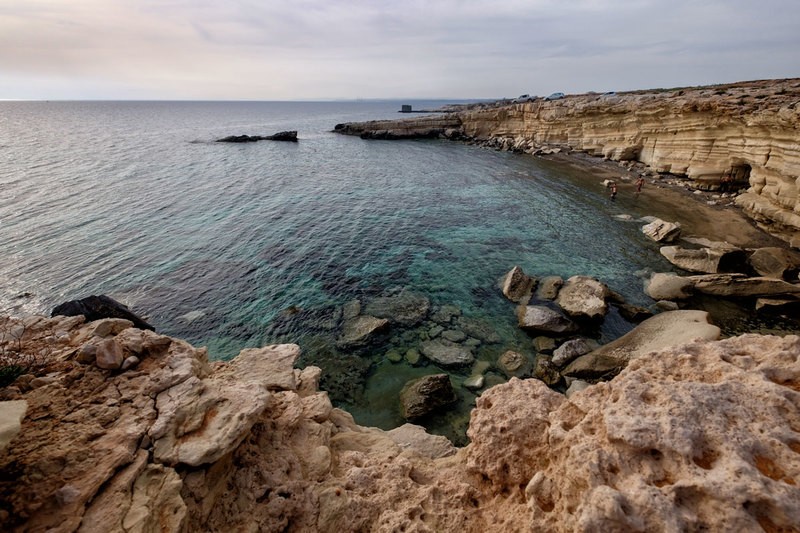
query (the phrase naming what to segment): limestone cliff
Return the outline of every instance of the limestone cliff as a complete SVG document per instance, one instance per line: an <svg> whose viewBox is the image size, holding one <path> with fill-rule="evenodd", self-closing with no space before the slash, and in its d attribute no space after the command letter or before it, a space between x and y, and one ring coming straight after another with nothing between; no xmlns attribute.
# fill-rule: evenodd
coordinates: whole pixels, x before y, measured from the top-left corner
<svg viewBox="0 0 800 533"><path fill-rule="evenodd" d="M205 352L184 342L133 328L130 322L113 318L83 325L81 318L31 318L23 320L0 318L2 356L38 354L51 362L45 377L22 376L0 392L4 400L26 401L28 408L18 432L0 452L0 528L4 531L523 531L722 531L795 531L800 518L800 338L748 336L716 342L696 343L639 357L612 381L590 387L567 398L536 380L513 380L484 392L471 416L469 446L457 451L447 441L408 424L390 432L358 426L348 414L332 407L325 392L318 391L319 369L292 369L299 350L293 344L246 350L230 362L208 363ZM139 359L126 370L104 370L98 366L110 354Z"/></svg>
<svg viewBox="0 0 800 533"><path fill-rule="evenodd" d="M415 118L412 122L387 121L341 125L337 131L377 138L407 138L424 131L427 137L437 134L452 138L469 138L478 141L495 140L498 147L530 152L546 147L564 147L616 160L636 160L660 171L688 176L701 188L716 187L724 177L730 176L735 186L745 186L749 191L737 198L737 204L758 221L800 244L800 107L800 79L763 81L666 91L641 91L608 95L590 94L568 96L560 100L476 105L444 116Z"/></svg>

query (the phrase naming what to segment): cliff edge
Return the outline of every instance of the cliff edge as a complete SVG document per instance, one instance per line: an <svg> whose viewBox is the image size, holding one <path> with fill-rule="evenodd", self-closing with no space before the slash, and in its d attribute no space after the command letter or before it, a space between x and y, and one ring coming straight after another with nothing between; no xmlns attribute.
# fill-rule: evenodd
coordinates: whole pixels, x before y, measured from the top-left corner
<svg viewBox="0 0 800 533"><path fill-rule="evenodd" d="M381 121L338 125L336 131L371 138L441 137L480 142L492 141L495 147L530 153L566 148L620 161L640 161L658 172L688 176L699 189L712 189L722 186L745 187L748 191L737 198L737 205L767 229L800 247L800 199L798 192L800 173L800 79L760 81L705 87L606 94L571 95L559 100L536 99L528 102L505 102L468 106L460 112L403 121Z"/></svg>
<svg viewBox="0 0 800 533"><path fill-rule="evenodd" d="M50 361L43 376L22 375L0 392L3 400L27 403L23 421L0 453L0 529L7 531L516 531L528 529L553 531L794 530L800 518L800 338L749 335L717 342L697 342L639 357L610 382L594 385L567 398L534 379L514 380L484 392L471 416L469 445L458 451L445 440L410 424L389 432L358 426L347 413L332 407L326 393L318 390L318 368L293 369L300 348L291 344L244 350L230 362L208 363L205 351L113 318L84 324L82 317L32 317L22 320L0 317L2 357L30 355ZM101 369L110 360L127 362L125 368Z"/></svg>

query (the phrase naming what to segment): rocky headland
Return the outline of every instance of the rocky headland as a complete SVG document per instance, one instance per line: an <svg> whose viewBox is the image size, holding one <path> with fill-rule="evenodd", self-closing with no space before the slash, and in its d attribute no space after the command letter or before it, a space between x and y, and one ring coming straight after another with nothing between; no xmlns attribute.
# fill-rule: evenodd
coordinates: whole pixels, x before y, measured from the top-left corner
<svg viewBox="0 0 800 533"><path fill-rule="evenodd" d="M800 520L800 338L747 335L720 341L696 341L638 355L613 379L563 396L536 379L512 379L481 394L471 415L468 445L460 449L412 424L388 431L358 426L346 412L333 408L326 392L318 390L319 368L294 369L299 347L285 344L244 350L232 361L209 363L206 352L182 341L137 328L125 319L105 319L86 323L82 317L1 318L3 356L28 354L41 360L37 375L24 375L2 390L0 423L0 528L6 531L541 531L675 531L680 530L793 531ZM125 369L104 364L110 357L125 360L137 359Z"/></svg>
<svg viewBox="0 0 800 533"><path fill-rule="evenodd" d="M563 99L550 101L540 98L524 102L505 101L467 106L455 112L403 120L377 121L336 125L335 131L375 139L441 138L479 143L499 149L538 154L579 151L617 161L643 163L652 173L685 176L700 190L742 191L736 198L736 204L766 229L796 246L800 246L800 201L797 181L800 174L800 79L758 81L705 87L604 94L569 95Z"/></svg>

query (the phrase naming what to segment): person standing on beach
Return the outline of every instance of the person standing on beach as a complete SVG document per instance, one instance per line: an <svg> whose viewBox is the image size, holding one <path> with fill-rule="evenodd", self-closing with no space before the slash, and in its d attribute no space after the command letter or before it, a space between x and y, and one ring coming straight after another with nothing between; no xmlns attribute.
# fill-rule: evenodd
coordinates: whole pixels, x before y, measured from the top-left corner
<svg viewBox="0 0 800 533"><path fill-rule="evenodd" d="M641 176L637 179L636 184L636 192L637 194L641 193L642 188L645 182L644 177Z"/></svg>
<svg viewBox="0 0 800 533"><path fill-rule="evenodd" d="M612 201L616 199L617 193L617 186L616 182L612 182L610 185L610 198Z"/></svg>

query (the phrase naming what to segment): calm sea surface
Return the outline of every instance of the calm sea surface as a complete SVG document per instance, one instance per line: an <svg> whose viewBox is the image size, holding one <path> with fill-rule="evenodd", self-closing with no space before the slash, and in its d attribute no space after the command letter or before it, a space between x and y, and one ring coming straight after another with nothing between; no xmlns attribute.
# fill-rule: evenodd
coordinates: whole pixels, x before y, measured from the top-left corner
<svg viewBox="0 0 800 533"><path fill-rule="evenodd" d="M410 328L394 327L380 342L357 354L335 348L341 306L356 299L365 304L373 298L409 292L429 299L433 312L441 305L456 305L464 318L489 327L500 336L476 349L477 358L492 361L507 348L533 355L530 339L515 328L514 306L501 297L496 281L516 263L533 275L593 275L635 304L648 305L637 270L671 268L639 231L640 224L613 219L622 206L610 202L598 182L552 162L442 141L369 141L329 133L338 122L398 117L399 102L378 103L90 102L0 102L0 310L45 313L62 301L104 292L128 304L163 332L209 348L211 358L230 358L244 347L292 341L304 347L303 364L319 364L336 403L350 409L361 423L390 427L400 423L396 395L407 379L441 371L434 366L389 363L386 352L411 350L434 325L431 321ZM218 144L213 139L233 134L269 134L286 129L299 130L299 143ZM463 406L426 423L444 434L463 424L474 396L459 388ZM612 316L600 332L605 341L631 326ZM434 107L443 102L414 102L415 107ZM456 383L470 371L451 371Z"/></svg>

